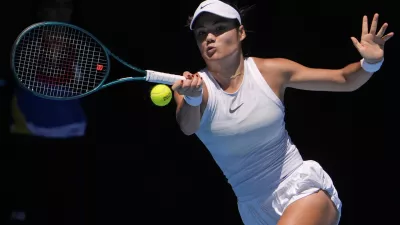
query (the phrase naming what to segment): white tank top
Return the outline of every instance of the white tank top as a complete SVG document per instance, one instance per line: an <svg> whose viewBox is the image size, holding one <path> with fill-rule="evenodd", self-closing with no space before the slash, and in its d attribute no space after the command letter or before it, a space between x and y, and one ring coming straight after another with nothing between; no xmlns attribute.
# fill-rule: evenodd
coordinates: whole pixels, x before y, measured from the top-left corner
<svg viewBox="0 0 400 225"><path fill-rule="evenodd" d="M230 183L238 199L247 199L272 193L275 187L297 168L302 164L303 160L296 147L291 141L285 128L284 115L284 107L282 103L269 86L261 74L252 58L246 58L244 64L244 76L241 86L236 92L231 94L223 91L217 82L206 69L199 72L207 87L209 95L207 105L203 114L199 130L195 133L208 149Z"/></svg>

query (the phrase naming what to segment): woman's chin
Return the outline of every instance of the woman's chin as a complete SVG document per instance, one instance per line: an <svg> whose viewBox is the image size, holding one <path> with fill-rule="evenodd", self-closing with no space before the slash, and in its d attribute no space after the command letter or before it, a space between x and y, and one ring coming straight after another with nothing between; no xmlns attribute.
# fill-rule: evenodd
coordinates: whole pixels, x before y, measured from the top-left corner
<svg viewBox="0 0 400 225"><path fill-rule="evenodd" d="M213 61L220 60L224 57L222 57L218 54L216 53L212 53L214 54L205 54L203 58L208 61Z"/></svg>

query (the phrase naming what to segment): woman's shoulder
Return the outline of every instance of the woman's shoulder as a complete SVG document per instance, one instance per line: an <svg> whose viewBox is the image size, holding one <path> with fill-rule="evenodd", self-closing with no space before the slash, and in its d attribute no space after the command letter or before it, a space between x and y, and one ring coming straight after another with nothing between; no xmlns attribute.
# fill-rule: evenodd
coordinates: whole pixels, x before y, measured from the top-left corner
<svg viewBox="0 0 400 225"><path fill-rule="evenodd" d="M252 57L248 57L251 58L253 60L259 69L280 69L284 67L289 63L292 62L288 59L284 58L268 58Z"/></svg>
<svg viewBox="0 0 400 225"><path fill-rule="evenodd" d="M287 59L283 58L267 58L251 57L261 74L264 76L273 74L274 76L285 75L285 72L288 67L289 66L291 61Z"/></svg>
<svg viewBox="0 0 400 225"><path fill-rule="evenodd" d="M287 72L286 71L290 62L290 60L282 58L264 58L252 57L252 61L253 60L262 76L270 87L274 92L281 100L283 99L283 95L282 91L284 90L283 87L287 76Z"/></svg>

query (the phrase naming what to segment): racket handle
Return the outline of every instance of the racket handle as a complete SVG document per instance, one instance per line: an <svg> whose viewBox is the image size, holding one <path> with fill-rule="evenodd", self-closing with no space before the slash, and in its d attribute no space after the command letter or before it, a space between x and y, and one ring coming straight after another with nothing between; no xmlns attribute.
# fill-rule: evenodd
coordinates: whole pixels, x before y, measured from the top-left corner
<svg viewBox="0 0 400 225"><path fill-rule="evenodd" d="M147 70L146 69L147 74L146 79L146 81L154 83L160 83L169 85L173 85L176 81L181 80L185 80L185 77L178 75L164 73L155 71Z"/></svg>

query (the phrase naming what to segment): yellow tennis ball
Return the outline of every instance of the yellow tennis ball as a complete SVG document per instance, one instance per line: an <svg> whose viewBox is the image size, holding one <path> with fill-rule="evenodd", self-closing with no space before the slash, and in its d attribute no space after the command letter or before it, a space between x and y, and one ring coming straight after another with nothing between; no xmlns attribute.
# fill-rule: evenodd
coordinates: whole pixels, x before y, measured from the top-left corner
<svg viewBox="0 0 400 225"><path fill-rule="evenodd" d="M164 106L170 103L170 102L172 98L172 92L170 88L166 85L162 84L157 84L159 85L154 86L151 91L150 96L153 103L158 106Z"/></svg>

